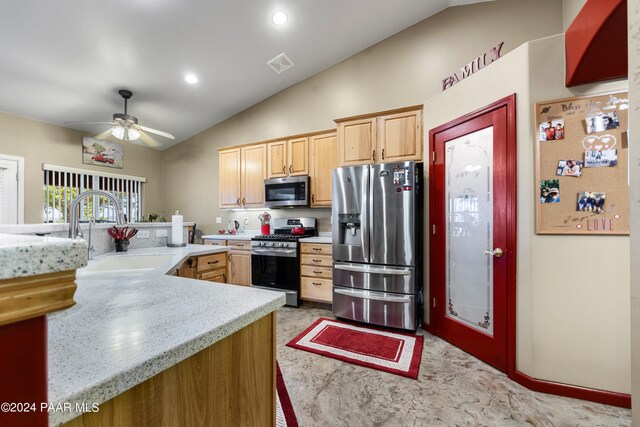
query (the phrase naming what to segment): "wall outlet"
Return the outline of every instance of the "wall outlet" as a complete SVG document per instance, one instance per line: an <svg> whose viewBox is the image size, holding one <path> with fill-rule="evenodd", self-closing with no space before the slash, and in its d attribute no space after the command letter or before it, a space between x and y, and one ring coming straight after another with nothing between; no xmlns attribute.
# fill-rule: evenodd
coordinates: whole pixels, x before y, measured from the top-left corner
<svg viewBox="0 0 640 427"><path fill-rule="evenodd" d="M150 237L150 233L149 230L139 230L136 236L139 239L147 239Z"/></svg>
<svg viewBox="0 0 640 427"><path fill-rule="evenodd" d="M165 229L158 229L160 230L156 230L156 237L167 237L167 230Z"/></svg>
<svg viewBox="0 0 640 427"><path fill-rule="evenodd" d="M215 219L215 223L217 224L221 224L222 222L222 218L220 217L216 217Z"/></svg>

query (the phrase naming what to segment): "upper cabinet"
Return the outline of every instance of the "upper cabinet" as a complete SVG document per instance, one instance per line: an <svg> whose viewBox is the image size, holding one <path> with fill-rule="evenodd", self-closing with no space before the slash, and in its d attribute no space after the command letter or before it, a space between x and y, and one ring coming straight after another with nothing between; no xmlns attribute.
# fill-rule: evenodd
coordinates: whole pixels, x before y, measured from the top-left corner
<svg viewBox="0 0 640 427"><path fill-rule="evenodd" d="M309 137L310 186L311 188L311 207L331 207L332 201L332 173L333 169L338 167L338 149L337 136L336 132L330 132Z"/></svg>
<svg viewBox="0 0 640 427"><path fill-rule="evenodd" d="M219 186L220 208L236 208L241 206L241 157L241 152L240 148L234 148L219 151Z"/></svg>
<svg viewBox="0 0 640 427"><path fill-rule="evenodd" d="M247 146L221 150L219 150L219 188L220 208L259 207L264 207L264 180L267 174L267 153L265 144Z"/></svg>
<svg viewBox="0 0 640 427"><path fill-rule="evenodd" d="M287 140L272 142L267 145L267 156L268 174L268 178L272 178L287 177Z"/></svg>
<svg viewBox="0 0 640 427"><path fill-rule="evenodd" d="M268 160L268 178L276 178L290 176L309 175L309 169L308 137L300 137L300 138L271 142L267 144Z"/></svg>
<svg viewBox="0 0 640 427"><path fill-rule="evenodd" d="M264 180L267 175L267 149L265 144L260 144L256 145L246 146L241 148L241 178L242 200L242 206L247 208L264 206Z"/></svg>
<svg viewBox="0 0 640 427"><path fill-rule="evenodd" d="M339 143L339 154L340 164L344 166L371 163L375 162L376 136L376 118L366 118L364 119L356 119L342 122L338 122L337 130Z"/></svg>
<svg viewBox="0 0 640 427"><path fill-rule="evenodd" d="M339 160L341 166L414 160L418 161L422 160L423 139L422 130L422 106L417 106L361 116L336 120L337 125Z"/></svg>

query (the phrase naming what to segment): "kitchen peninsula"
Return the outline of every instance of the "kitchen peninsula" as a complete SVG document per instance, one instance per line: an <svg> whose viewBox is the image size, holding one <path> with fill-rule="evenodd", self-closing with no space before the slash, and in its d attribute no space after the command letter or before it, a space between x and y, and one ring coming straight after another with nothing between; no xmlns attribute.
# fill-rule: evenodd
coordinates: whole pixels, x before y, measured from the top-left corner
<svg viewBox="0 0 640 427"><path fill-rule="evenodd" d="M165 263L154 269L102 272L90 271L91 261L87 270L78 270L74 307L48 315L48 402L57 409L48 412L49 426L116 425L120 426L161 425L274 425L275 418L275 310L284 304L284 294L274 292L164 275L180 266ZM153 248L163 254L172 254L171 262L180 263L190 256L225 252L228 248L197 245L189 245L185 248ZM150 255L150 248L132 252L122 257ZM58 245L62 241L75 242L67 239L54 239ZM6 254L23 252L6 250Z"/></svg>

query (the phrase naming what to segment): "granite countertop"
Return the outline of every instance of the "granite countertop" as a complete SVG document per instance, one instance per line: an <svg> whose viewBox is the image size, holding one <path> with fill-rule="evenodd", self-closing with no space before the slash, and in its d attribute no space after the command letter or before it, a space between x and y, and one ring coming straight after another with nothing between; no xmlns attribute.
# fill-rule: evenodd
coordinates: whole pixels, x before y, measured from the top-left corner
<svg viewBox="0 0 640 427"><path fill-rule="evenodd" d="M77 269L87 264L87 243L81 239L72 239L4 234L0 234L0 279L29 276Z"/></svg>
<svg viewBox="0 0 640 427"><path fill-rule="evenodd" d="M163 274L166 264L149 271L139 272L78 275L75 307L48 315L48 402L69 402L74 409L77 403L102 403L114 397L241 329L285 304L285 295L279 292L182 278ZM185 248L151 248L131 250L126 255L174 254L176 259L184 259L188 256L225 251L225 247L190 245ZM57 426L77 417L80 413L64 411L49 413L49 426ZM114 255L96 256L96 261Z"/></svg>
<svg viewBox="0 0 640 427"><path fill-rule="evenodd" d="M242 234L219 234L203 235L202 238L206 240L251 240L251 238L260 235L260 231L248 230Z"/></svg>

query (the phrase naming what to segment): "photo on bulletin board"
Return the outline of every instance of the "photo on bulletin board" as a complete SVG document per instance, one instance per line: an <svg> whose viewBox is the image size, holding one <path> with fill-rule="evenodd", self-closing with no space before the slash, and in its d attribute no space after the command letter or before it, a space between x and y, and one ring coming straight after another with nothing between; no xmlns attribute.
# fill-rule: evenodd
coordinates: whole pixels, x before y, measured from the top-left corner
<svg viewBox="0 0 640 427"><path fill-rule="evenodd" d="M629 202L628 139L628 92L613 92L603 94L535 103L536 165L536 182L539 187L535 205L536 213L536 234L610 235L629 235ZM556 136L557 129L561 129L561 142Z"/></svg>

